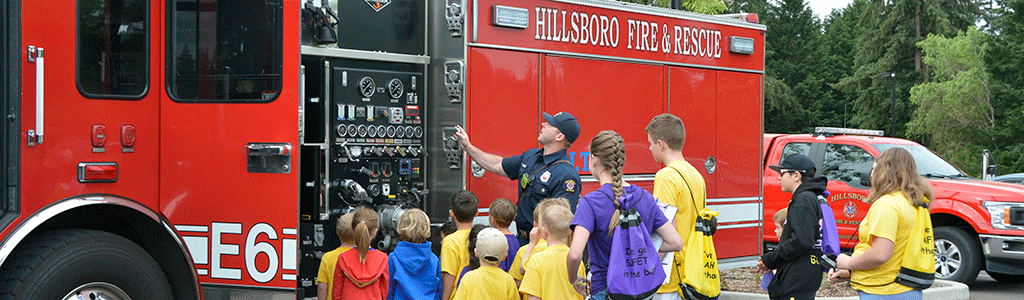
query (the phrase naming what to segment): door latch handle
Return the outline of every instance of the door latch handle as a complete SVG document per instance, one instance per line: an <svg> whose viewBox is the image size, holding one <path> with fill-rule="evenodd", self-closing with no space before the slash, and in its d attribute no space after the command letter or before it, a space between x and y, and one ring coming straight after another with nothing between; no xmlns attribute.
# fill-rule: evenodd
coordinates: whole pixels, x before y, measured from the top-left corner
<svg viewBox="0 0 1024 300"><path fill-rule="evenodd" d="M290 156L291 148L290 144L272 144L254 143L250 143L245 147L245 151L246 155L253 156L272 156L276 155L285 156Z"/></svg>
<svg viewBox="0 0 1024 300"><path fill-rule="evenodd" d="M247 171L251 173L289 173L291 163L292 147L290 143L249 143L244 147L247 158Z"/></svg>

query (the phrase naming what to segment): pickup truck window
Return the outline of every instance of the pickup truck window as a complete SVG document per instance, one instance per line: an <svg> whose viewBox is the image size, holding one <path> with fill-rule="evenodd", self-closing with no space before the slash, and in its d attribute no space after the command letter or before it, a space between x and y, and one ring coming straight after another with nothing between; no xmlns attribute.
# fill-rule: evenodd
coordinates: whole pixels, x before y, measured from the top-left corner
<svg viewBox="0 0 1024 300"><path fill-rule="evenodd" d="M779 161L774 164L780 164L783 159L791 155L797 154L801 154L805 155L810 156L811 143L799 142L801 143L790 143L785 145L783 149L782 155L780 157Z"/></svg>
<svg viewBox="0 0 1024 300"><path fill-rule="evenodd" d="M865 189L869 188L860 184L860 179L861 173L869 172L875 159L868 152L857 146L830 143L826 145L824 166L822 174L831 181L842 181L855 188Z"/></svg>
<svg viewBox="0 0 1024 300"><path fill-rule="evenodd" d="M927 178L938 178L955 179L972 178L961 171L934 153L929 149L923 146L917 145L872 144L879 151L884 151L890 148L897 147L903 148L909 151L913 157L918 170L921 175Z"/></svg>

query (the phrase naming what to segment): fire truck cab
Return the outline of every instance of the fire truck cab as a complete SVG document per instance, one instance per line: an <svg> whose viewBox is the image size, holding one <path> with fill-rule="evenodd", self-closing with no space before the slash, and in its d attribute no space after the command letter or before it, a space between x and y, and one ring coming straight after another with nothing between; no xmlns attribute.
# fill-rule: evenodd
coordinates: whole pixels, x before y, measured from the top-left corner
<svg viewBox="0 0 1024 300"><path fill-rule="evenodd" d="M456 125L464 126L482 150L508 157L535 146L542 112L571 111L583 126L580 138L568 151L583 180L582 194L598 188L587 167L589 137L606 128L619 132L627 142L626 181L650 189L659 166L649 155L644 126L655 115L669 112L683 119L688 133L683 153L707 181L708 206L720 212L716 246L723 265L748 263L759 254L761 242L761 148L765 26L740 18L712 16L609 1L389 0L338 1L80 0L72 1L5 1L0 4L0 92L5 120L0 136L4 186L0 197L0 299L66 299L95 296L107 299L315 299L320 257L340 244L334 230L337 217L362 204L376 209L382 225L373 247L387 251L397 244L396 221L408 208L424 209L436 226L447 220L449 197L466 188L481 198L481 217L495 198L517 199L516 181L485 173L463 154L452 134Z"/></svg>

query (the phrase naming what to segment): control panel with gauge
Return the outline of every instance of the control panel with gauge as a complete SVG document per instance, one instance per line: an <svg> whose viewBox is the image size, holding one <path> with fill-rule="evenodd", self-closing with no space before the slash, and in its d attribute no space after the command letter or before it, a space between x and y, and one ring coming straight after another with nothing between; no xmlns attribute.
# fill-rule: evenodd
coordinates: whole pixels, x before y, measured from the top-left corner
<svg viewBox="0 0 1024 300"><path fill-rule="evenodd" d="M328 115L330 149L330 179L339 185L332 184L338 193L330 193L344 205L355 206L359 204L406 204L411 207L419 207L425 187L423 172L425 120L421 108L424 103L422 96L423 74L419 73L345 68L333 68L331 76L332 92Z"/></svg>

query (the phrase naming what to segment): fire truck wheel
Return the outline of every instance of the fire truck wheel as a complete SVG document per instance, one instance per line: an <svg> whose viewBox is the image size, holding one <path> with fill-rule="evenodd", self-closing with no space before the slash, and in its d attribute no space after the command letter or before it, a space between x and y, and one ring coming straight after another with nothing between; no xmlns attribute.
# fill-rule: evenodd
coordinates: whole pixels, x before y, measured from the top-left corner
<svg viewBox="0 0 1024 300"><path fill-rule="evenodd" d="M96 230L68 229L51 231L28 237L35 240L22 247L0 271L0 299L131 299L173 299L172 292L165 276L153 258L139 246L129 240L114 234Z"/></svg>
<svg viewBox="0 0 1024 300"><path fill-rule="evenodd" d="M1007 274L995 272L987 271L988 275L998 282L1004 284L1017 284L1024 283L1024 275L1019 275Z"/></svg>
<svg viewBox="0 0 1024 300"><path fill-rule="evenodd" d="M945 226L934 228L934 235L936 247L935 251L936 267L935 277L939 279L955 281L967 284L973 282L976 278L981 268L982 259L980 249L976 238L972 239L966 232L961 229L954 227Z"/></svg>

